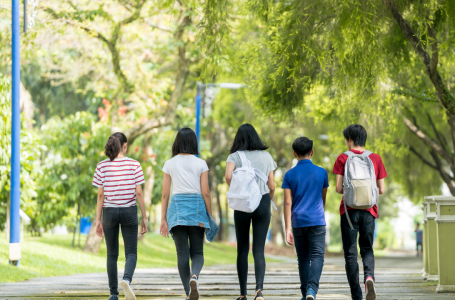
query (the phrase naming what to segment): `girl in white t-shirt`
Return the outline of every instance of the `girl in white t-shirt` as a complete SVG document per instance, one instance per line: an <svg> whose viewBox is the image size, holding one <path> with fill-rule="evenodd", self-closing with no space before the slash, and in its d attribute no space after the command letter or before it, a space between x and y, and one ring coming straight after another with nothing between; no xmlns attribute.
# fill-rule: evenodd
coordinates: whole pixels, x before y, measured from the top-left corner
<svg viewBox="0 0 455 300"><path fill-rule="evenodd" d="M198 144L195 132L189 128L182 128L178 132L172 148L173 158L167 161L163 168L162 214L160 233L165 237L169 237L169 232L173 236L177 253L179 273L188 299L193 300L199 299L198 278L204 263L203 248L205 232L208 240L213 240L214 236L214 222L212 218L211 199L208 181L208 167L205 161L194 155L198 155ZM168 210L168 204L172 184L172 199ZM189 261L190 256L192 264L190 269Z"/></svg>

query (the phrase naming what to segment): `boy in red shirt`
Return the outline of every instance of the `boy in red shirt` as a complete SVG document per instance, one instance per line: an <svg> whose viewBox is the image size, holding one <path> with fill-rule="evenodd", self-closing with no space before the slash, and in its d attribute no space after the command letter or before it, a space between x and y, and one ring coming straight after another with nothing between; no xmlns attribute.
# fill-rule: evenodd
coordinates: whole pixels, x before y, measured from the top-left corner
<svg viewBox="0 0 455 300"><path fill-rule="evenodd" d="M351 230L350 226L346 217L343 198L340 207L342 240L346 265L345 266L348 280L351 290L352 300L363 300L362 291L359 285L359 267L357 261L357 236L364 268L364 282L365 286L366 300L376 300L376 294L374 284L374 263L373 240L375 225L375 220L378 215L378 209L376 205L370 209L362 210L347 207L354 230ZM346 145L350 151L356 154L361 154L366 150L364 147L366 143L367 133L364 127L354 123L343 130ZM384 165L380 156L373 153L369 156L374 166L379 194L383 194L385 189L384 179L387 175ZM343 195L343 179L345 170L345 166L348 156L340 153L334 165L333 172L336 176L336 192Z"/></svg>

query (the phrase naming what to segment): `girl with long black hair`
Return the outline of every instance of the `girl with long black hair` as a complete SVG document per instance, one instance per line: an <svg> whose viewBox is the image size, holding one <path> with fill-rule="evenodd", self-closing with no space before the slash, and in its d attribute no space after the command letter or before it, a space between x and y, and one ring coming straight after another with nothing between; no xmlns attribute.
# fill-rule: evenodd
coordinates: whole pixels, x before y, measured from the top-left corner
<svg viewBox="0 0 455 300"><path fill-rule="evenodd" d="M273 171L278 168L271 155L265 151L268 147L260 138L253 126L249 124L244 124L239 127L236 135L227 160L225 179L228 185L230 185L233 171L237 168L242 167L241 159L236 151L243 151L246 157L251 163L252 167L261 171L268 177L267 185L263 180L256 178L257 183L262 194L262 199L257 209L251 213L240 211L234 211L234 218L237 242L237 269L240 286L240 297L236 300L247 299L248 256L250 242L249 240L251 223L253 228L253 252L255 267L256 287L255 300L263 300L264 297L262 292L266 266L264 251L265 244L271 218L271 200L275 192L274 175Z"/></svg>
<svg viewBox="0 0 455 300"><path fill-rule="evenodd" d="M92 184L98 188L98 197L96 213L96 234L101 237L105 236L107 251L107 271L109 280L110 296L109 300L118 300L118 281L117 264L119 252L119 229L121 228L124 243L126 260L123 278L120 284L124 291L126 300L136 300L135 294L130 286L136 266L137 254L138 221L136 199L139 204L142 215L141 230L142 235L147 232L147 221L144 200L141 184L145 183L143 172L140 163L125 156L127 149L127 138L123 133L117 132L110 136L105 147L105 153L108 159L102 161L97 165Z"/></svg>
<svg viewBox="0 0 455 300"><path fill-rule="evenodd" d="M198 143L196 135L192 129L186 127L179 130L172 147L172 158L165 163L163 169L162 211L160 233L166 238L172 235L176 248L179 274L186 294L186 299L199 300L199 288L198 279L204 263L203 247L204 243L204 232L208 241L212 242L219 229L212 217L211 198L208 180L208 167L206 162L198 157ZM169 205L169 197L171 193L171 182L172 184L172 198ZM191 258L191 269L189 262Z"/></svg>

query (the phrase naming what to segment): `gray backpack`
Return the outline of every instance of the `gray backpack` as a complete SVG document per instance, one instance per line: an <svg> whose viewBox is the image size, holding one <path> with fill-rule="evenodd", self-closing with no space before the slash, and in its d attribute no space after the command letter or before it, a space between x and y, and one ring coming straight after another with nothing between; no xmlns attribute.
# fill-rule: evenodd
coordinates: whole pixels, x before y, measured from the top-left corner
<svg viewBox="0 0 455 300"><path fill-rule="evenodd" d="M376 176L373 163L369 157L372 152L367 150L360 154L356 154L350 151L344 152L348 157L345 166L345 172L343 180L343 191L345 211L351 230L354 230L348 214L347 206L357 209L368 209L378 204L379 192L376 182Z"/></svg>

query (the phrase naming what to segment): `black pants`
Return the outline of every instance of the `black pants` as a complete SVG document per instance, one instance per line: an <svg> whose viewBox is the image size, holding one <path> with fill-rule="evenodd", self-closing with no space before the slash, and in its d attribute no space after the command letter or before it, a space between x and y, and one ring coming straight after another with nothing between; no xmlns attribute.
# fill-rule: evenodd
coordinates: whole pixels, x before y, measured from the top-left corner
<svg viewBox="0 0 455 300"><path fill-rule="evenodd" d="M259 206L253 213L249 213L238 211L234 211L234 216L237 244L237 270L239 279L241 295L246 297L247 293L248 259L250 240L250 225L252 222L253 230L253 245L252 249L253 253L255 268L256 286L256 290L263 289L263 285L266 267L264 252L264 248L271 218L271 200L269 194L265 194L262 198Z"/></svg>
<svg viewBox="0 0 455 300"><path fill-rule="evenodd" d="M351 230L345 213L341 217L341 226L342 240L344 252L346 272L351 291L352 299L355 300L362 300L362 290L359 283L359 267L357 261L357 235L364 269L364 284L368 277L372 277L374 281L374 269L375 265L373 248L373 244L375 225L375 218L368 211L358 210L349 210L348 213L353 226L355 230Z"/></svg>
<svg viewBox="0 0 455 300"><path fill-rule="evenodd" d="M204 240L205 228L194 226L176 226L172 228L173 236L177 252L178 268L182 283L184 287L187 296L189 295L190 289L189 281L190 281L192 275L197 275L198 278L204 264L203 248ZM191 269L190 271L189 261L191 257Z"/></svg>
<svg viewBox="0 0 455 300"><path fill-rule="evenodd" d="M119 228L121 224L122 235L124 242L126 260L123 278L131 282L136 267L137 259L137 248L138 228L137 207L133 205L132 207L118 208L107 207L103 208L103 217L102 221L107 250L107 270L111 295L118 295L118 279L117 264L119 252Z"/></svg>

